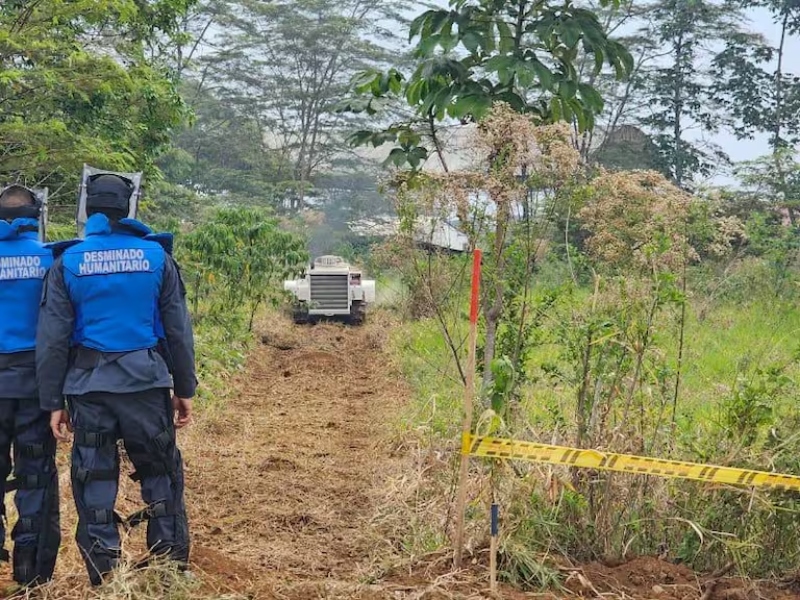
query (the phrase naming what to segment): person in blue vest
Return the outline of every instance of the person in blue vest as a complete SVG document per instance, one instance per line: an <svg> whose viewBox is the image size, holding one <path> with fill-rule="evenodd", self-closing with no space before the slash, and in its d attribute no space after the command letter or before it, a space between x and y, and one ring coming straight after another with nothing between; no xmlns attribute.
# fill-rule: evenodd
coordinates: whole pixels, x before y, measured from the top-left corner
<svg viewBox="0 0 800 600"><path fill-rule="evenodd" d="M0 516L0 560L13 559L13 579L22 586L36 585L52 578L60 543L58 492L58 479L55 461L56 444L49 426L50 413L40 410L35 375L35 345L37 321L44 277L52 262L52 253L37 240L41 207L34 192L17 184L0 191L0 312L3 316L0 320ZM13 557L3 548L6 522L2 500L5 493L16 489L15 503L19 517L11 533L14 542ZM11 449L13 443L13 481L7 482L12 466Z"/></svg>
<svg viewBox="0 0 800 600"><path fill-rule="evenodd" d="M71 475L73 494L79 518L76 537L93 585L100 585L117 564L120 556L119 526L147 521L147 542L152 554L172 559L184 570L188 562L190 541L185 507L183 461L176 443L176 429L189 424L196 385L193 334L179 270L171 255L171 235L154 233L139 221L127 218L134 187L126 178L102 173L89 178L87 186L85 238L54 246L54 263L45 282L37 336L37 370L41 408L51 412L50 425L55 438L66 441L68 426L74 431ZM135 470L131 478L139 482L146 508L125 520L114 511L120 468L117 440L121 440Z"/></svg>

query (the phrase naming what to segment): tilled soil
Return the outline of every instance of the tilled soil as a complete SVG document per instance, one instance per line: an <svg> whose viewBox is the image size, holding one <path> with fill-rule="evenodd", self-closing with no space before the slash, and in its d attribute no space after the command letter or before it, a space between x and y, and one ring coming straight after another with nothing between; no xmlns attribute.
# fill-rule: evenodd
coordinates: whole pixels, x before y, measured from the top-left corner
<svg viewBox="0 0 800 600"><path fill-rule="evenodd" d="M170 598L297 600L328 599L395 600L490 598L483 555L459 574L450 573L450 555L443 551L391 570L381 564L387 545L374 525L375 514L392 512L383 489L411 466L408 457L394 442L393 427L410 393L383 350L384 328L378 323L357 329L328 324L297 329L284 320L268 323L244 373L233 382L228 399L204 411L190 428L178 434L186 465L188 507L193 538L192 569L199 582L186 593L176 593ZM793 587L723 578L709 591L709 579L681 566L645 557L615 566L592 564L564 570L566 588L556 595L525 593L502 587L500 598L600 598L624 600L742 600L749 599L786 600L800 597ZM71 498L66 450L60 449L64 542L55 582L45 590L44 597L56 600L93 597L72 539L75 519ZM122 513L139 508L137 485L123 480L119 504ZM126 555L134 558L144 552L143 531L136 531L126 543ZM98 597L138 600L168 597L156 592L131 591Z"/></svg>
<svg viewBox="0 0 800 600"><path fill-rule="evenodd" d="M299 582L314 582L363 576L374 545L369 525L373 510L372 490L379 486L381 475L400 466L387 443L387 431L408 392L388 368L380 347L380 332L373 329L352 329L325 324L289 332L269 331L251 357L248 372L235 384L240 392L227 402L224 411L199 424L186 443L187 487L197 556L210 550L246 565L249 572L257 575L257 591L297 586Z"/></svg>

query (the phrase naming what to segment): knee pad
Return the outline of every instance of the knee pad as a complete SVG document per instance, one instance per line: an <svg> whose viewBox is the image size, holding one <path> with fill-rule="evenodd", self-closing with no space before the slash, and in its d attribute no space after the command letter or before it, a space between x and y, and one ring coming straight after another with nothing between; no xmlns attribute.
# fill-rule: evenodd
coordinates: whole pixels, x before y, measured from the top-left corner
<svg viewBox="0 0 800 600"><path fill-rule="evenodd" d="M116 437L111 434L86 431L87 430L75 430L74 442L74 446L93 448L98 450L111 449L116 445ZM79 464L73 464L71 470L72 483L85 484L90 481L105 480L114 480L118 478L119 473L117 468L107 469L89 469Z"/></svg>
<svg viewBox="0 0 800 600"><path fill-rule="evenodd" d="M148 478L167 475L174 483L176 473L179 467L179 461L174 430L170 428L164 430L154 437L142 444L132 444L127 448L129 456L137 469L129 477L134 481L140 481Z"/></svg>
<svg viewBox="0 0 800 600"><path fill-rule="evenodd" d="M168 428L143 444L131 444L128 453L135 465L136 470L130 477L135 481L142 482L148 479L158 477L168 477L170 482L171 497L158 500L125 519L128 526L133 527L148 521L148 543L155 554L165 554L179 563L188 562L189 545L188 536L188 526L183 499L183 479L181 475L181 457L176 444L174 429Z"/></svg>

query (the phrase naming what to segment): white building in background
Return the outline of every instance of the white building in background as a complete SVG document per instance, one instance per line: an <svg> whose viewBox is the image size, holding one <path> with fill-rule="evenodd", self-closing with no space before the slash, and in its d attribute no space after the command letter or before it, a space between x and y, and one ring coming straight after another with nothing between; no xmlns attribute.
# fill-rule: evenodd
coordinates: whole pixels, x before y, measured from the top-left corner
<svg viewBox="0 0 800 600"><path fill-rule="evenodd" d="M437 137L441 150L442 157L447 165L449 171L469 171L481 168L482 154L476 147L474 142L477 128L475 124L455 125L437 127ZM375 148L369 145L353 149L354 154L365 160L371 161L377 164L382 164L396 144L392 143L387 143ZM427 138L425 144L430 150L429 157L422 166L422 170L431 173L440 173L445 172L439 155L434 151L434 144Z"/></svg>
<svg viewBox="0 0 800 600"><path fill-rule="evenodd" d="M420 246L430 248L459 253L469 250L469 241L467 236L451 224L444 220L419 217L414 234L414 239ZM360 220L348 223L350 230L357 235L368 237L392 237L399 233L400 221L398 217L385 215Z"/></svg>
<svg viewBox="0 0 800 600"><path fill-rule="evenodd" d="M476 128L474 124L440 128L439 139L443 157L450 171L458 171L473 170L480 167L481 157L473 142ZM419 217L414 237L420 246L459 253L469 251L469 238L449 221L445 219L432 217ZM392 237L399 233L399 220L396 216L381 215L347 223L350 230L357 235L368 237ZM385 161L395 144L387 143L376 148L369 146L354 148L353 153L362 159L379 165ZM441 158L432 151L421 170L432 173L444 173ZM428 147L432 148L434 144L428 143Z"/></svg>

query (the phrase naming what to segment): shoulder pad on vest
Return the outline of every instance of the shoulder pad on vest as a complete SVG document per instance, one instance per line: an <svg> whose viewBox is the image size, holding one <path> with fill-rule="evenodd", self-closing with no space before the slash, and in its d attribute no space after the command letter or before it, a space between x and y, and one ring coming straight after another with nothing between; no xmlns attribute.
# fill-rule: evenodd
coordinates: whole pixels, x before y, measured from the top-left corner
<svg viewBox="0 0 800 600"><path fill-rule="evenodd" d="M38 229L39 225L39 221L37 219L27 218L17 218L12 221L11 227L17 231L24 230L31 227Z"/></svg>
<svg viewBox="0 0 800 600"><path fill-rule="evenodd" d="M54 259L62 255L67 249L80 243L85 240L79 239L71 239L73 240L68 240L49 243L44 247L52 251Z"/></svg>
<svg viewBox="0 0 800 600"><path fill-rule="evenodd" d="M4 220L0 220L0 240L6 240L17 236L17 232L8 222Z"/></svg>
<svg viewBox="0 0 800 600"><path fill-rule="evenodd" d="M111 232L111 224L107 216L101 213L95 213L88 218L85 225L85 236L106 235Z"/></svg>
<svg viewBox="0 0 800 600"><path fill-rule="evenodd" d="M147 226L143 223L135 219L129 218L124 218L119 220L119 224L130 230L135 233L143 237L153 234L153 231Z"/></svg>
<svg viewBox="0 0 800 600"><path fill-rule="evenodd" d="M145 240L154 241L160 244L163 248L167 254L172 255L173 251L174 241L174 237L172 233L151 233L144 237Z"/></svg>

